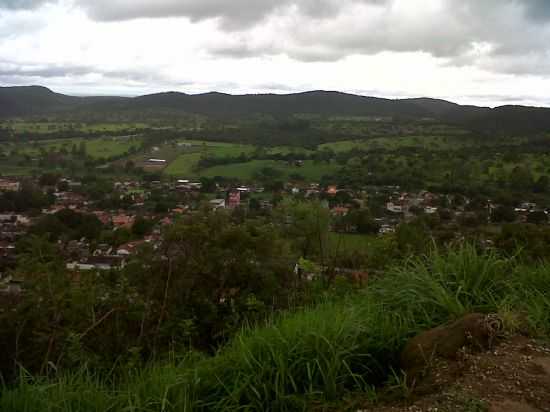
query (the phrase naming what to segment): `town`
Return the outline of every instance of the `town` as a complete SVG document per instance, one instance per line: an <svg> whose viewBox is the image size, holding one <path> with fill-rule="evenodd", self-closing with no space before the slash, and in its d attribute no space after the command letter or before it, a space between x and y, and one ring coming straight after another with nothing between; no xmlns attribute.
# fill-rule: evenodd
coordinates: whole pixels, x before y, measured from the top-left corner
<svg viewBox="0 0 550 412"><path fill-rule="evenodd" d="M401 191L399 186L366 186L358 191L332 185L321 188L320 184L288 182L277 192L267 193L262 186L241 184L234 185L210 184L206 191L202 182L182 179L144 181L132 180L107 182L108 190L103 198L99 199L91 193L96 182L86 183L57 175L44 175L35 178L0 177L0 281L5 291L20 290L20 279L14 279L7 274L17 266L18 243L27 236L39 234L53 240L62 254L67 269L73 271L107 271L122 269L143 244L147 244L155 250L160 250L164 231L184 216L192 218L199 210L223 211L241 217L270 216L284 198L302 202L318 202L330 217L330 232L335 236L340 235L352 238L362 236L394 236L398 226L424 216L442 228L448 227L455 237L463 236L458 226L475 227L481 225L519 222L540 224L548 222L548 210L532 202L520 201L513 207L507 207L487 201L475 203L466 196L435 193L424 190L414 193ZM78 222L74 229L84 220L91 230L73 230L64 233L60 225ZM36 205L24 205L30 194L43 200ZM489 236L485 240L488 246L493 243ZM18 196L25 197L21 203L17 201Z"/></svg>

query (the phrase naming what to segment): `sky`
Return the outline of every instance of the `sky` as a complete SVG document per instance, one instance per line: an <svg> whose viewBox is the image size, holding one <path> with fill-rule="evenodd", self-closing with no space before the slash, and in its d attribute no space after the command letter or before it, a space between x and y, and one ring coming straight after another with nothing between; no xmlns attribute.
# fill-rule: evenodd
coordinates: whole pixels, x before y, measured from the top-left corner
<svg viewBox="0 0 550 412"><path fill-rule="evenodd" d="M364 95L394 98L426 96L451 100L459 103L492 106L511 104L550 106L550 0L0 0L0 86L43 85L57 92L75 95L119 95L132 96L164 91L195 93L214 91L233 93L287 93L311 90L335 90Z"/></svg>

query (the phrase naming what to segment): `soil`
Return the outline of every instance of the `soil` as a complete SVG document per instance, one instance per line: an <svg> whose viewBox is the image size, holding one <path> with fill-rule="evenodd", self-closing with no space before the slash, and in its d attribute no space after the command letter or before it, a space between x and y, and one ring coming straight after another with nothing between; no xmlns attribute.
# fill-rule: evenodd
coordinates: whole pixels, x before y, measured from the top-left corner
<svg viewBox="0 0 550 412"><path fill-rule="evenodd" d="M463 349L452 359L435 358L426 366L424 375L413 383L402 380L382 393L377 403L366 401L359 404L356 403L340 410L359 412L498 412L550 412L550 345L521 336L505 340L490 350L476 352ZM394 401L381 401L394 398Z"/></svg>

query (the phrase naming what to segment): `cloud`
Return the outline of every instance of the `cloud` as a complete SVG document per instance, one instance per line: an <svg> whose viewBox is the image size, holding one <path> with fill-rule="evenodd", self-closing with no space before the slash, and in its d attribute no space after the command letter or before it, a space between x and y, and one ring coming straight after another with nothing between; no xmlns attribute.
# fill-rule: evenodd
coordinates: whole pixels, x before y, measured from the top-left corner
<svg viewBox="0 0 550 412"><path fill-rule="evenodd" d="M58 2L79 7L93 20L103 22L127 21L141 18L154 19L183 17L194 23L209 20L216 21L218 30L227 37L212 43L202 50L216 57L241 59L245 58L284 55L303 62L326 62L337 61L351 55L374 55L381 52L425 52L439 58L449 59L447 64L476 66L507 73L528 73L541 74L546 70L550 40L550 1L546 0L282 0L24 0L0 0L0 7L15 9L35 7L48 2ZM526 62L535 63L530 69Z"/></svg>
<svg viewBox="0 0 550 412"><path fill-rule="evenodd" d="M308 7L303 3L301 13L275 12L262 25L250 28L246 33L228 33L227 38L220 43L213 45L207 50L214 56L231 57L236 59L263 56L286 55L303 62L332 62L354 55L375 55L382 52L424 52L442 60L441 64L460 66L471 65L496 72L541 75L548 73L550 65L550 2L546 0L419 0L412 2L405 0L390 0L381 2L342 1L337 4L331 3L313 13L307 13Z"/></svg>
<svg viewBox="0 0 550 412"><path fill-rule="evenodd" d="M217 89L226 91L285 90L300 90L323 87L332 89L372 91L393 96L446 93L458 95L471 95L479 89L490 95L504 85L515 94L524 93L516 80L532 78L524 87L542 93L543 88L534 84L547 84L550 79L550 0L0 0L0 57L13 63L0 61L0 79L5 83L34 83L92 85L106 85L116 91L125 86L127 90L173 89L181 86L194 91ZM481 72L496 81L490 87L484 82L476 83L471 79Z"/></svg>
<svg viewBox="0 0 550 412"><path fill-rule="evenodd" d="M536 21L546 22L550 20L550 3L546 0L527 0L523 2L523 3L527 13L526 13L528 17Z"/></svg>
<svg viewBox="0 0 550 412"><path fill-rule="evenodd" d="M383 4L391 0L230 0L157 0L153 1L145 0L77 0L78 4L85 9L91 18L100 21L117 21L146 18L186 17L195 22L210 19L219 19L221 29L232 31L237 31L246 29L259 24L272 15L284 11L289 11L313 18L330 18L344 9L347 4L354 3Z"/></svg>
<svg viewBox="0 0 550 412"><path fill-rule="evenodd" d="M69 78L73 81L97 82L103 80L116 81L124 84L128 86L138 86L142 85L153 84L159 87L167 87L176 84L181 86L191 84L191 82L174 79L161 74L149 67L136 68L125 70L119 69L115 70L83 65L77 65L69 63L61 64L41 64L25 63L0 60L0 78L4 83L25 84L31 83L37 80L41 81L60 80Z"/></svg>
<svg viewBox="0 0 550 412"><path fill-rule="evenodd" d="M0 9L15 10L24 10L33 9L47 3L51 3L51 0L0 0Z"/></svg>
<svg viewBox="0 0 550 412"><path fill-rule="evenodd" d="M55 64L51 65L32 65L20 64L12 62L4 62L0 61L0 76L23 77L28 78L32 77L49 78L56 77L79 76L89 74L94 72L93 68L85 66L59 65Z"/></svg>

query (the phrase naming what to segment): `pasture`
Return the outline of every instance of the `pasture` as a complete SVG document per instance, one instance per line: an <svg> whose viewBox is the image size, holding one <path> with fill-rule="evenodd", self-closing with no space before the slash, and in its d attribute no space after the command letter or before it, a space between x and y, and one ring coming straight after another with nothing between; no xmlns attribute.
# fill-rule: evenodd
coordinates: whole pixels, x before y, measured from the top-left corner
<svg viewBox="0 0 550 412"><path fill-rule="evenodd" d="M128 151L133 147L137 150L141 146L142 140L140 137L103 137L94 139L77 138L35 141L20 143L3 143L0 147L2 150L22 155L37 156L42 152L59 151L66 150L69 154L73 149L78 150L83 143L87 154L93 158L108 158L122 155Z"/></svg>
<svg viewBox="0 0 550 412"><path fill-rule="evenodd" d="M0 122L0 127L11 129L16 134L23 134L27 133L40 134L48 134L61 132L90 133L113 132L134 131L138 131L146 129L150 127L147 123L92 123L70 122L44 121L33 121L11 120L9 121Z"/></svg>
<svg viewBox="0 0 550 412"><path fill-rule="evenodd" d="M420 148L431 151L448 151L469 148L487 146L492 147L503 143L496 140L485 140L468 138L463 136L405 136L403 137L384 137L361 140L347 140L323 144L318 147L321 150L326 149L330 149L336 152L345 152L353 150L364 150L364 151L381 149L390 150L398 150L404 148ZM518 145L526 142L526 138L509 138L507 143L513 145Z"/></svg>
<svg viewBox="0 0 550 412"><path fill-rule="evenodd" d="M263 169L268 168L275 170L280 179L287 180L293 175L300 175L305 181L319 181L324 175L332 175L338 170L339 166L335 163L305 161L303 166L290 165L286 162L282 161L264 160L252 160L252 161L208 168L200 171L199 175L209 177L222 176L232 178L246 180L253 180L258 173Z"/></svg>
<svg viewBox="0 0 550 412"><path fill-rule="evenodd" d="M217 142L190 140L185 140L177 143L176 148L178 155L168 166L165 170L165 173L172 176L187 177L203 175L197 171L197 166L200 159L207 156L218 157L236 157L242 154L251 154L256 148L251 145L237 144Z"/></svg>

